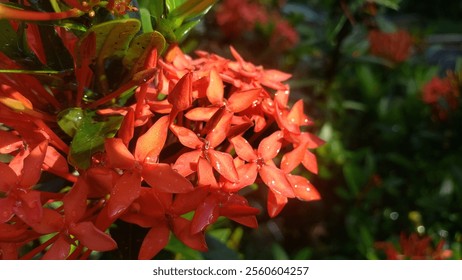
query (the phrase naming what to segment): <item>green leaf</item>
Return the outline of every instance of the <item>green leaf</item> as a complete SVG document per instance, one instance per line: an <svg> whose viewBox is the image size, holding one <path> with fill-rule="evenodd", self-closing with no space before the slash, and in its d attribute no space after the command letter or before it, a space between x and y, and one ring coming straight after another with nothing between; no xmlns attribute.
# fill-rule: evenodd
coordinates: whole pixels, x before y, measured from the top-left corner
<svg viewBox="0 0 462 280"><path fill-rule="evenodd" d="M154 31L149 33L145 33L133 39L123 59L123 65L128 69L132 70L132 73L141 71L145 62L147 57L153 49L157 49L158 56L162 53L166 45L166 41L162 34L156 31Z"/></svg>
<svg viewBox="0 0 462 280"><path fill-rule="evenodd" d="M175 9L183 4L183 3L188 0L165 0L165 2L168 12L170 13Z"/></svg>
<svg viewBox="0 0 462 280"><path fill-rule="evenodd" d="M175 36L179 42L180 41L181 41L200 21L201 20L194 20L196 21L191 21L183 25L174 31Z"/></svg>
<svg viewBox="0 0 462 280"><path fill-rule="evenodd" d="M68 108L58 114L58 124L61 129L68 135L72 137L74 137L78 129L81 125L83 120L84 112L81 108Z"/></svg>
<svg viewBox="0 0 462 280"><path fill-rule="evenodd" d="M164 0L139 0L138 2L141 12L141 9L145 9L145 10L149 11L150 15L156 19L157 20L158 20L163 17L164 11Z"/></svg>
<svg viewBox="0 0 462 280"><path fill-rule="evenodd" d="M78 126L71 144L68 159L69 163L77 168L86 169L90 167L92 155L103 150L105 139L113 137L120 127L123 117L121 116L100 116L94 111L82 111L81 121ZM74 112L74 113L78 112L78 108L72 112Z"/></svg>
<svg viewBox="0 0 462 280"><path fill-rule="evenodd" d="M399 8L399 5L401 1L402 0L376 0L372 1L374 2L385 7L390 8L396 10L400 9Z"/></svg>
<svg viewBox="0 0 462 280"><path fill-rule="evenodd" d="M203 15L208 12L209 9L215 4L216 0L187 0L187 1L182 4L183 5L178 6L172 10L170 10L169 17L177 17L181 18L185 20Z"/></svg>
<svg viewBox="0 0 462 280"><path fill-rule="evenodd" d="M10 57L14 57L18 55L18 40L16 32L13 29L10 24L8 20L0 20L0 51L6 55Z"/></svg>

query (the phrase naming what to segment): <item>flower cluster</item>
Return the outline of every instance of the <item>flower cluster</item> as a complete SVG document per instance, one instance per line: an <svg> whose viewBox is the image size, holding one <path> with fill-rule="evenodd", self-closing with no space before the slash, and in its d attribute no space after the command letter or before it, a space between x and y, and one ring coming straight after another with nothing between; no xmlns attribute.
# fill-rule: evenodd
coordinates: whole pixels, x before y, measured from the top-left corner
<svg viewBox="0 0 462 280"><path fill-rule="evenodd" d="M443 78L437 77L433 77L422 89L423 93L422 97L423 101L431 106L433 111L433 115L438 119L443 120L447 119L449 112L454 110L458 107L459 103L459 89L458 82L457 78L455 74L450 72L449 75Z"/></svg>
<svg viewBox="0 0 462 280"><path fill-rule="evenodd" d="M289 22L282 17L279 13L275 12L272 13L268 12L264 5L256 1L250 1L226 0L221 3L216 12L216 21L222 31L228 38L235 39L241 37L245 32L254 31L257 26L263 27L271 29L269 33L269 44L271 48L281 51L287 50L295 46L299 40L299 36L297 32Z"/></svg>
<svg viewBox="0 0 462 280"><path fill-rule="evenodd" d="M248 227L256 228L258 209L251 206L239 191L254 184L267 188L267 211L271 217L278 215L291 197L306 201L321 199L319 193L306 177L300 175L300 166L313 173L317 173L316 156L311 152L324 142L305 128L313 123L305 114L302 99L289 105L289 87L285 82L291 75L275 70L269 70L246 61L231 47L232 60L198 50L196 59L185 54L173 43L162 56L158 56L159 46L154 44L142 49L141 57L130 57L127 63L131 68L116 86L109 84L112 79L101 54L96 60L98 34L91 32L80 38L64 28L57 27L52 29L74 59L74 69L45 75L29 72L21 63L0 52L0 90L0 259L85 259L94 251L116 250L117 244L110 235L110 226L119 220L148 229L140 248L138 258L151 259L167 245L171 233L192 249L207 250L205 230L222 216ZM45 66L48 58L44 54L44 46L31 23L30 45L32 51ZM122 7L128 1L115 1ZM129 26L134 21L128 21L122 26ZM65 1L77 5L79 1Z"/></svg>
<svg viewBox="0 0 462 280"><path fill-rule="evenodd" d="M374 29L369 32L368 37L370 45L370 50L371 54L388 60L395 63L399 63L405 61L409 56L411 52L412 44L412 38L408 32L404 30L398 30L395 32L388 33L378 30Z"/></svg>
<svg viewBox="0 0 462 280"><path fill-rule="evenodd" d="M378 242L376 245L377 248L384 251L386 255L388 260L401 260L405 259L418 260L438 260L449 259L452 255L452 251L448 249L444 249L445 241L441 240L434 248L431 243L432 239L428 236L420 237L415 233L408 236L402 233L399 241L400 245L400 249L395 248L394 244L387 242Z"/></svg>

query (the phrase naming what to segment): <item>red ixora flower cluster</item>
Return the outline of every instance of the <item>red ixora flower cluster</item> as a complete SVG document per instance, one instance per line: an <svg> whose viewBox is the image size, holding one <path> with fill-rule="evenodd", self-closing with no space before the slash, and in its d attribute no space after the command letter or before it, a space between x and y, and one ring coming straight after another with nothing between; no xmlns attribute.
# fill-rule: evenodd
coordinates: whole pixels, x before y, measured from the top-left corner
<svg viewBox="0 0 462 280"><path fill-rule="evenodd" d="M266 26L272 26L272 31L269 40L269 46L274 49L283 51L291 48L297 44L299 40L299 36L297 32L290 23L286 20L277 12L268 12L264 5L256 1L226 0L221 3L216 12L216 20L223 33L228 37L234 39L241 37L246 32L253 31L257 25Z"/></svg>
<svg viewBox="0 0 462 280"><path fill-rule="evenodd" d="M421 237L415 233L407 236L403 232L400 236L400 247L398 250L392 243L386 242L378 242L376 245L377 249L383 250L389 260L401 260L405 259L416 260L438 260L449 259L452 255L452 251L448 249L444 249L445 241L441 240L436 247L433 247L431 238L429 236Z"/></svg>
<svg viewBox="0 0 462 280"><path fill-rule="evenodd" d="M437 77L433 77L429 82L425 84L422 90L423 92L422 98L425 103L430 105L433 111L433 115L436 119L443 120L447 119L449 112L454 110L458 107L459 103L459 91L458 80L455 74L449 71L448 76L443 78Z"/></svg>
<svg viewBox="0 0 462 280"><path fill-rule="evenodd" d="M45 86L37 76L13 71L0 75L0 259L85 259L94 251L109 251L117 248L116 242L111 238L109 228L117 219L149 229L141 245L139 259L151 259L167 245L171 233L188 246L197 250L206 250L205 229L222 216L249 227L256 228L259 210L251 206L239 191L255 183L268 189L267 208L270 217L278 215L291 197L306 201L318 200L321 196L308 179L295 173L296 168L303 166L312 173L317 173L316 157L310 150L322 145L323 141L305 129L313 123L304 113L302 99L289 106L289 86L284 83L291 75L275 70L268 70L247 62L231 47L234 60L199 51L195 59L183 53L178 46L172 45L163 57L157 57L157 50L153 48L144 65L127 84L96 100L82 99L84 88L89 86L95 77L90 65L93 61L83 58L74 68L76 87L61 87L50 84ZM79 167L69 160L70 140L57 125L57 115L72 106L79 106L86 112L94 112L101 117L119 116L124 119L116 133L104 141L104 148L93 154L88 168ZM0 52L0 69L20 70L21 65ZM71 50L76 45L73 37L63 29L57 28L66 47ZM122 104L112 101L136 85L134 97ZM92 53L91 47L94 37L88 36L80 45L84 53ZM192 219L184 218L186 213L193 213Z"/></svg>
<svg viewBox="0 0 462 280"><path fill-rule="evenodd" d="M370 53L375 56L383 58L395 63L399 63L405 61L409 56L411 52L412 44L412 37L407 31L403 30L398 30L394 32L383 32L379 30L374 29L374 30L369 31L368 38L370 45Z"/></svg>

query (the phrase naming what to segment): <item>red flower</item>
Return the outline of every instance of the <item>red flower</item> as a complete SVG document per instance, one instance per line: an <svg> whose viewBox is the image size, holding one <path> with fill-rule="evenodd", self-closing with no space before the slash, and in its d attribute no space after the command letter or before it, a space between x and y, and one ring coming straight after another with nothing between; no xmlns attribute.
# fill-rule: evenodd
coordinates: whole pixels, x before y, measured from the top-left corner
<svg viewBox="0 0 462 280"><path fill-rule="evenodd" d="M432 106L434 115L439 119L443 120L447 118L450 111L456 109L458 106L459 101L458 100L459 93L457 88L456 81L454 78L447 77L443 78L435 77L430 81L424 85L423 90L423 94L422 98L424 102Z"/></svg>
<svg viewBox="0 0 462 280"><path fill-rule="evenodd" d="M368 35L369 39L370 47L370 51L373 55L384 58L396 63L402 62L406 60L409 56L411 51L412 43L412 39L410 35L407 31L403 30L399 30L395 32L391 33L385 33L378 30L371 30Z"/></svg>
<svg viewBox="0 0 462 280"><path fill-rule="evenodd" d="M421 260L429 259L438 260L447 259L452 256L452 251L443 249L444 244L444 240L441 240L434 249L431 244L431 239L429 236L423 237L419 237L416 233L406 236L403 232L400 236L400 247L397 249L392 243L386 242L378 242L375 246L379 249L384 250L387 256L387 259L392 260L406 259Z"/></svg>

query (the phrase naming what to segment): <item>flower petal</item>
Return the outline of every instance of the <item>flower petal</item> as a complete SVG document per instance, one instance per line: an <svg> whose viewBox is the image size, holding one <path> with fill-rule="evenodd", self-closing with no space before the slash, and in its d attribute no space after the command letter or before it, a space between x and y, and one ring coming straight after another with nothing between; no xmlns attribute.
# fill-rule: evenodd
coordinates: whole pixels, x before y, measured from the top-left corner
<svg viewBox="0 0 462 280"><path fill-rule="evenodd" d="M209 225L213 223L218 219L219 215L219 209L218 205L219 203L218 199L214 196L210 195L198 206L193 217L191 227L191 233L194 234L201 232Z"/></svg>
<svg viewBox="0 0 462 280"><path fill-rule="evenodd" d="M258 147L258 154L266 161L275 158L279 152L281 148L282 144L281 139L283 138L283 134L281 131L277 131L265 138L261 141Z"/></svg>
<svg viewBox="0 0 462 280"><path fill-rule="evenodd" d="M71 189L63 198L63 203L65 218L68 223L75 223L79 221L83 216L87 208L87 204L88 186L85 180L79 179L74 185Z"/></svg>
<svg viewBox="0 0 462 280"><path fill-rule="evenodd" d="M193 131L184 127L175 125L171 125L170 129L171 129L174 134L178 137L178 139L183 145L192 149L196 149L203 146L204 144Z"/></svg>
<svg viewBox="0 0 462 280"><path fill-rule="evenodd" d="M223 102L224 87L223 82L215 68L212 68L210 72L209 80L209 84L207 88L206 94L208 99L210 103L214 105L217 104L221 106Z"/></svg>
<svg viewBox="0 0 462 280"><path fill-rule="evenodd" d="M206 187L217 188L218 184L216 179L214 175L213 169L209 162L205 159L203 158L199 158L198 165L197 169L198 179L197 185L200 186Z"/></svg>
<svg viewBox="0 0 462 280"><path fill-rule="evenodd" d="M196 107L189 110L188 111L185 115L186 118L193 121L208 121L219 109L219 107Z"/></svg>
<svg viewBox="0 0 462 280"><path fill-rule="evenodd" d="M113 188L107 205L108 209L108 214L110 218L113 218L121 215L139 195L140 193L141 176L138 172L126 171L122 176L118 178Z"/></svg>
<svg viewBox="0 0 462 280"><path fill-rule="evenodd" d="M297 167L302 161L304 157L307 145L301 145L298 146L291 151L286 153L282 158L281 164L281 168L285 173L289 173Z"/></svg>
<svg viewBox="0 0 462 280"><path fill-rule="evenodd" d="M168 116L163 116L152 125L143 135L138 138L135 150L135 158L140 161L149 160L147 157L152 157L155 162L157 159L164 146L168 131L169 120Z"/></svg>
<svg viewBox="0 0 462 280"><path fill-rule="evenodd" d="M241 136L237 136L235 137L230 139L230 141L233 145L237 155L242 159L248 162L251 162L257 160L258 158L253 148L246 139Z"/></svg>
<svg viewBox="0 0 462 280"><path fill-rule="evenodd" d="M313 153L308 150L307 150L304 152L304 156L302 162L303 166L308 170L313 173L316 174L318 173L318 166L316 157Z"/></svg>
<svg viewBox="0 0 462 280"><path fill-rule="evenodd" d="M191 221L188 220L182 217L175 217L173 221L173 232L178 239L186 245L191 248L198 251L207 251L207 245L205 239L205 232L199 232L195 234L191 234Z"/></svg>
<svg viewBox="0 0 462 280"><path fill-rule="evenodd" d="M268 193L267 204L267 208L269 216L272 218L276 217L282 210L284 208L288 201L287 197L281 195L270 190Z"/></svg>
<svg viewBox="0 0 462 280"><path fill-rule="evenodd" d="M264 165L259 169L259 174L265 184L274 192L283 196L291 198L295 197L292 187L290 183L287 179L286 173L274 166L268 165Z"/></svg>
<svg viewBox="0 0 462 280"><path fill-rule="evenodd" d="M132 169L135 165L135 159L134 157L123 142L123 140L119 138L109 138L105 140L105 150L108 157L110 166L115 168L126 169Z"/></svg>
<svg viewBox="0 0 462 280"><path fill-rule="evenodd" d="M287 177L293 188L296 197L301 200L307 201L318 200L321 198L319 193L315 187L309 182L309 180L304 177L296 175L288 175Z"/></svg>
<svg viewBox="0 0 462 280"><path fill-rule="evenodd" d="M236 192L243 188L253 184L255 181L257 177L258 173L257 168L258 170L258 165L255 163L248 163L237 167L238 177L239 175L239 180L238 182L234 182L226 181L223 187L224 190L230 192Z"/></svg>
<svg viewBox="0 0 462 280"><path fill-rule="evenodd" d="M228 109L235 113L243 111L248 108L256 101L257 101L260 94L262 90L261 88L257 88L248 90L243 91L235 92L228 98Z"/></svg>
<svg viewBox="0 0 462 280"><path fill-rule="evenodd" d="M0 153L3 154L8 154L15 151L23 146L23 142L20 138L9 131L0 130Z"/></svg>
<svg viewBox="0 0 462 280"><path fill-rule="evenodd" d="M197 163L201 154L202 154L202 151L198 150L188 152L181 154L179 158L176 161L172 168L178 172L180 174L185 177L186 177L195 172L196 172L197 168Z"/></svg>
<svg viewBox="0 0 462 280"><path fill-rule="evenodd" d="M63 234L61 234L59 238L55 241L48 251L45 254L42 258L42 260L64 260L68 257L70 252L71 246L69 242L69 238Z"/></svg>
<svg viewBox="0 0 462 280"><path fill-rule="evenodd" d="M233 113L229 111L224 111L220 118L217 122L207 133L206 139L209 141L211 147L216 147L220 144L226 139L228 131L229 131L233 115Z"/></svg>
<svg viewBox="0 0 462 280"><path fill-rule="evenodd" d="M51 169L61 173L65 174L69 172L68 164L66 158L59 153L54 147L50 146L47 147L46 155L44 159L44 164L48 166Z"/></svg>
<svg viewBox="0 0 462 280"><path fill-rule="evenodd" d="M0 184L0 191L3 192L7 192L12 188L16 186L18 179L16 173L6 164L2 162L0 162L0 179L1 177Z"/></svg>
<svg viewBox="0 0 462 280"><path fill-rule="evenodd" d="M142 175L145 181L155 190L160 192L173 193L184 193L192 191L193 187L192 183L180 174L172 169L171 165L163 163L153 164L144 163L143 168Z"/></svg>
<svg viewBox="0 0 462 280"><path fill-rule="evenodd" d="M92 222L86 221L87 222L82 222L74 225L69 228L69 232L73 235L86 247L92 250L97 251L108 251L113 250L117 248L117 244L110 236L99 229L95 227L95 226Z"/></svg>
<svg viewBox="0 0 462 280"><path fill-rule="evenodd" d="M192 72L189 72L183 76L168 95L168 99L169 103L173 105L173 109L179 112L185 110L191 106L192 102Z"/></svg>
<svg viewBox="0 0 462 280"><path fill-rule="evenodd" d="M233 159L231 155L230 154L213 150L209 150L208 153L208 157L210 161L210 163L216 171L228 180L232 182L238 182L239 178L237 171L235 167Z"/></svg>
<svg viewBox="0 0 462 280"><path fill-rule="evenodd" d="M164 222L151 228L146 235L143 241L139 252L138 259L143 260L147 260L151 259L156 255L168 244L170 235L170 231L168 227Z"/></svg>
<svg viewBox="0 0 462 280"><path fill-rule="evenodd" d="M46 153L47 147L49 142L45 140L35 147L30 153L24 160L24 164L20 181L20 185L26 188L30 188L36 184L40 178L42 167Z"/></svg>
<svg viewBox="0 0 462 280"><path fill-rule="evenodd" d="M13 208L16 201L11 197L6 197L8 198L4 198L0 199L0 224L8 222L13 216L14 214Z"/></svg>

